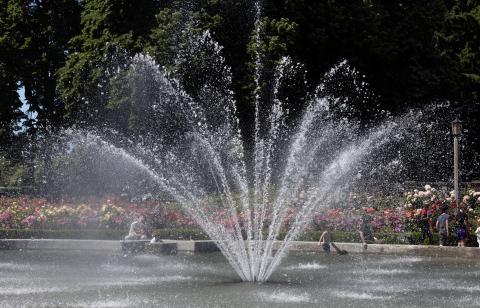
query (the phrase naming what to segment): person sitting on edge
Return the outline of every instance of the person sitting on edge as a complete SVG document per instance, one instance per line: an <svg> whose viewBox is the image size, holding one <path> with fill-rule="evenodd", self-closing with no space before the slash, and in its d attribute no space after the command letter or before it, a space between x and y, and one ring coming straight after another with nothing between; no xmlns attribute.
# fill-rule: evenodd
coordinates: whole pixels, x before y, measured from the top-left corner
<svg viewBox="0 0 480 308"><path fill-rule="evenodd" d="M146 227L144 223L144 217L140 215L138 215L132 223L131 222L129 233L125 238L125 240L135 240L146 239L147 237Z"/></svg>
<svg viewBox="0 0 480 308"><path fill-rule="evenodd" d="M436 225L436 229L438 230L439 234L439 245L442 246L446 246L447 242L447 239L449 235L449 223L448 221L450 216L446 213L447 211L447 207L442 207L442 214L437 218Z"/></svg>
<svg viewBox="0 0 480 308"><path fill-rule="evenodd" d="M330 245L336 250L338 254L347 254L347 251L343 250L342 250L332 242L332 240L331 233L327 230L325 231L324 231L320 237L319 241L317 245L319 246L321 245L324 251L325 252L329 253L330 251Z"/></svg>

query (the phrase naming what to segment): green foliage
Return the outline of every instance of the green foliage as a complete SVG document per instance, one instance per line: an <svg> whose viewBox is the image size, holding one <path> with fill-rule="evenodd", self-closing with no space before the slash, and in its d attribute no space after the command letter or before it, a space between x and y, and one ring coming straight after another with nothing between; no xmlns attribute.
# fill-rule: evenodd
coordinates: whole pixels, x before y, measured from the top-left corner
<svg viewBox="0 0 480 308"><path fill-rule="evenodd" d="M69 39L78 29L78 19L80 8L78 1L71 0L51 1L39 1L11 0L2 2L2 6L6 6L5 15L0 26L0 45L7 45L7 65L10 60L10 66L14 67L14 77L13 84L17 86L23 86L26 100L29 106L29 112L37 112L37 118L26 121L24 125L30 130L51 125L59 125L63 115L63 105L56 92L56 85L55 72L64 65L66 45ZM11 95L9 105L19 108L18 97ZM14 90L13 85L10 90Z"/></svg>
<svg viewBox="0 0 480 308"><path fill-rule="evenodd" d="M278 20L265 17L259 21L260 40L258 46L257 45L255 29L248 47L248 51L253 60L258 53L260 57L264 62L262 62L263 65L270 66L279 61L282 56L288 55L288 52L294 44L298 29L298 24L286 18L281 18Z"/></svg>
<svg viewBox="0 0 480 308"><path fill-rule="evenodd" d="M455 0L449 2L448 12L445 16L445 21L443 27L438 30L435 37L440 49L444 55L457 64L457 71L455 72L459 78L460 82L456 89L459 93L462 99L477 99L479 91L480 81L480 38L478 34L480 31L480 1Z"/></svg>
<svg viewBox="0 0 480 308"><path fill-rule="evenodd" d="M37 229L0 229L0 239L32 239L30 238L39 239L84 239L107 240L122 240L128 231L120 230L110 230L106 229L98 230L59 230Z"/></svg>
<svg viewBox="0 0 480 308"><path fill-rule="evenodd" d="M257 51L263 60L265 78L281 56L288 54L305 64L309 85L314 87L327 69L342 59L347 59L365 75L374 92L380 95L384 109L398 110L415 101L426 101L437 98L476 98L479 84L479 33L480 8L478 1L438 1L426 0L408 3L383 1L319 1L314 3L302 0L273 2L266 0L261 23L260 46L255 45L253 23L253 4L247 1L200 1L186 5L183 1L162 2L151 0L132 1L94 0L80 2L72 0L48 1L9 0L0 2L0 46L2 50L0 57L0 99L6 103L0 105L0 136L9 137L23 115L18 109L21 105L16 91L19 86L24 86L30 110L39 113L37 120L25 123L30 127L37 125L60 125L64 117L72 123L99 125L107 121L110 87L109 80L118 66L126 67L132 54L139 52L148 52L169 72L177 72L175 58L188 36L209 29L224 48L222 52L233 73L233 87L237 92L240 113L243 118L251 108L246 106L252 86L252 69L246 69ZM199 54L196 63L201 63L205 55ZM115 115L122 113L121 107Z"/></svg>
<svg viewBox="0 0 480 308"><path fill-rule="evenodd" d="M286 18L299 25L292 52L294 56L300 58L308 70L310 83L315 85L323 73L344 58L367 77L367 81L373 88L373 92L381 96L384 109L396 111L397 106L404 106L406 101L410 104L414 101L428 100L445 94L444 84L452 81L448 74L449 66L444 62L433 42L433 30L439 27L443 21L445 9L441 1L394 2L388 1L320 1L314 2L299 0L295 1L283 1L281 5L272 6L267 13Z"/></svg>
<svg viewBox="0 0 480 308"><path fill-rule="evenodd" d="M152 237L163 239L184 240L209 240L208 236L200 229L188 228L177 228L173 229L156 229L151 232Z"/></svg>
<svg viewBox="0 0 480 308"><path fill-rule="evenodd" d="M146 51L156 59L159 65L165 68L167 72L171 72L175 70L174 64L174 60L176 56L176 51L175 47L179 44L178 42L180 33L178 33L182 22L182 16L181 12L172 10L171 8L166 8L156 15L157 26L153 28L150 35L151 43L146 47Z"/></svg>
<svg viewBox="0 0 480 308"><path fill-rule="evenodd" d="M15 131L19 130L19 124L20 120L24 119L24 115L20 110L21 104L17 92L17 85L14 76L13 68L8 66L7 59L4 59L4 54L3 51L0 55L0 144L6 144L11 143ZM0 41L0 50L6 50L5 46Z"/></svg>
<svg viewBox="0 0 480 308"><path fill-rule="evenodd" d="M22 19L22 12L20 8L20 4L12 1L2 1L0 4L0 50L3 52L0 52L0 144L6 144L12 139L14 131L18 129L19 121L23 118L23 114L20 110L21 104L17 93L18 83L18 69L16 65L20 59L18 53L26 42L26 40L17 26L18 20Z"/></svg>
<svg viewBox="0 0 480 308"><path fill-rule="evenodd" d="M23 184L30 184L34 182L33 157L36 153L35 142L47 136L46 130L59 127L63 124L63 103L58 96L56 74L57 70L64 65L66 55L67 43L70 39L79 29L80 3L74 0L48 0L44 1L26 0L9 0L0 2L0 62L0 142L5 148L4 153L19 163L12 176L22 176L25 160L29 162L28 173ZM22 105L17 92L21 87L24 91L25 103L28 108L27 112L36 115L28 118L20 109ZM10 183L19 181L10 179Z"/></svg>
<svg viewBox="0 0 480 308"><path fill-rule="evenodd" d="M82 30L80 34L71 39L71 51L65 65L58 73L59 90L65 103L66 112L65 116L72 123L77 123L83 125L97 125L105 122L106 107L108 103L109 91L109 79L118 67L125 67L128 63L129 58L134 54L142 50L147 36L154 24L154 14L159 10L159 4L152 0L133 1L94 0L86 2L81 17Z"/></svg>
<svg viewBox="0 0 480 308"><path fill-rule="evenodd" d="M0 186L13 187L20 186L27 173L26 167L21 164L17 164L13 163L4 156L0 155Z"/></svg>
<svg viewBox="0 0 480 308"><path fill-rule="evenodd" d="M189 94L196 98L202 84L225 81L217 78L218 69L211 69L212 56L207 47L179 62L179 54L188 48L193 38L208 30L222 48L220 52L231 71L232 80L227 85L234 90L241 126L246 142L251 142L252 117L253 65L257 52L262 60L262 95L266 102L271 98L271 82L275 66L284 54L291 56L300 73L289 72L289 79L279 95L286 102L291 117L298 117L304 108L305 92L312 93L324 74L334 65L345 58L371 88L365 98L347 99L359 113L354 116L366 121L371 116L373 107L398 113L434 100L457 100L471 126L469 138L478 143L478 112L480 81L480 6L479 0L409 1L362 0L358 1L315 1L297 0L263 1L259 46L255 40L255 10L253 1L214 0L187 1L129 0L44 0L2 0L0 4L0 135L0 145L17 148L6 151L10 157L19 157L24 146L47 137L46 131L73 124L82 126L111 127L128 135L144 133L138 125L152 112L148 105L132 110L131 94L124 86L124 76L117 76L118 70L129 66L133 55L140 52L149 54L170 74L178 78ZM16 91L24 87L28 111L38 113L37 119L27 119L20 109L22 104ZM47 154L44 170L48 175L50 162ZM35 155L36 149L32 147L29 155ZM22 125L26 133L18 133ZM464 161L474 161L469 156ZM31 157L20 157L32 161Z"/></svg>
<svg viewBox="0 0 480 308"><path fill-rule="evenodd" d="M97 230L93 229L84 229L80 230L72 229L59 230L39 229L0 229L0 239L28 239L32 238L41 239L86 239L109 240L122 240L129 230L101 229ZM208 236L200 229L190 228L173 228L169 229L155 229L151 231L151 236L161 239L180 240L209 240ZM374 233L375 237L379 238L384 244L410 244L419 245L423 244L438 245L438 235L433 233L433 243L428 243L428 238L424 243L420 243L421 234L417 232L395 234L387 233ZM333 242L354 243L361 243L359 236L357 232L340 232L336 231L332 233ZM307 231L298 239L301 241L308 241L317 242L321 236L321 231ZM447 241L450 245L455 245L457 239L452 234ZM476 242L472 240L468 242L468 246L476 247ZM284 235L282 235L277 239L282 240Z"/></svg>
<svg viewBox="0 0 480 308"><path fill-rule="evenodd" d="M165 73L179 81L181 88L187 92L189 96L200 102L204 85L208 85L212 88L226 90L230 88L229 73L219 52L219 48L211 37L209 30L216 27L220 21L219 15L209 15L205 9L189 11L171 8L165 8L156 15L157 25L152 30L143 53L149 55L140 57L148 60L152 57ZM161 121L162 111L155 107L158 103L158 85L149 81L154 80L157 73L155 69L141 61L136 62L135 57L135 65L116 74L110 81L109 109L116 114L116 122L127 129L129 138L137 136L144 141L150 137L156 140L165 137L165 131L181 131L180 126L165 127L166 123L159 130L155 129ZM222 96L229 97L229 92L225 91Z"/></svg>
<svg viewBox="0 0 480 308"><path fill-rule="evenodd" d="M275 68L283 57L289 55L289 52L294 45L296 33L298 29L298 24L286 18L274 19L267 17L263 17L256 25L257 29L253 29L250 41L247 47L247 51L251 59L248 65L251 71L250 76L254 76L258 59L261 63L260 72L260 83L262 95L266 101L268 101L269 93L275 72ZM249 87L252 93L255 86L252 78Z"/></svg>
<svg viewBox="0 0 480 308"><path fill-rule="evenodd" d="M167 73L179 79L183 86L191 95L195 97L199 87L207 82L207 78L223 78L223 76L209 76L208 71L212 69L214 58L215 47L212 40L205 39L205 31L213 32L220 26L222 19L218 14L211 14L206 11L217 3L214 1L210 1L205 6L196 10L186 11L177 9L167 8L163 10L156 16L157 24L152 30L150 37L150 43L145 49ZM204 45L199 48L198 45Z"/></svg>
<svg viewBox="0 0 480 308"><path fill-rule="evenodd" d="M199 11L185 12L171 8L165 8L156 15L157 25L151 31L149 38L150 42L145 49L146 52L155 58L156 62L168 72L172 73L176 72L178 68L175 64L175 60L178 56L178 52L188 43L192 36L196 36L201 35L204 31L218 27L222 19L219 15L210 16L204 8Z"/></svg>

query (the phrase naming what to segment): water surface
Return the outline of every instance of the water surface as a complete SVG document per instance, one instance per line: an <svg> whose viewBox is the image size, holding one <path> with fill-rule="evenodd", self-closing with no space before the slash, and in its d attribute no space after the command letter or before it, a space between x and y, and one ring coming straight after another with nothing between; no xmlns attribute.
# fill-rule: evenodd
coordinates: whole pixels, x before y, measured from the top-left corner
<svg viewBox="0 0 480 308"><path fill-rule="evenodd" d="M379 256L306 254L302 255L291 254L272 276L269 282L261 284L239 282L241 281L220 253L193 255L156 256L150 255L123 255L81 251L0 251L0 307L203 307L425 307L477 307L480 302L480 261L416 257Z"/></svg>

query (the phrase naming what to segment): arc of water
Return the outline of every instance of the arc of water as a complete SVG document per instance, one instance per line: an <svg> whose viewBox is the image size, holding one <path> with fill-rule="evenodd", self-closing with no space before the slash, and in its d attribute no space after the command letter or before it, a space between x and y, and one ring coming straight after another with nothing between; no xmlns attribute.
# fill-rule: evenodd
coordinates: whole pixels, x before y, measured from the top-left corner
<svg viewBox="0 0 480 308"><path fill-rule="evenodd" d="M273 87L273 102L272 111L269 117L269 124L268 138L264 145L262 148L262 157L261 164L258 168L261 172L258 177L259 181L258 185L260 188L259 194L261 197L259 204L258 224L257 229L258 239L256 249L256 260L253 271L255 272L255 277L257 277L260 269L259 266L259 258L263 252L264 246L263 230L265 226L265 222L267 213L267 208L270 204L270 194L272 175L272 160L271 162L275 144L278 140L280 132L280 128L284 125L284 118L283 103L278 97L278 93L281 81L283 78L284 71L289 62L288 58L283 58L275 73L275 79Z"/></svg>
<svg viewBox="0 0 480 308"><path fill-rule="evenodd" d="M280 232L281 225L286 215L287 210L286 206L294 199L290 191L297 191L302 184L301 178L304 174L306 168L313 158L313 155L302 155L302 151L306 150L308 141L306 135L312 128L316 117L322 109L320 103L317 103L307 109L299 131L293 139L289 156L286 164L286 168L283 175L279 186L280 190L277 195L273 203L273 209L272 218L262 258L259 275L261 276L269 262L268 257L272 254L273 244L277 234ZM320 145L323 140L318 140L316 145L313 149L313 153ZM293 190L291 186L293 184Z"/></svg>
<svg viewBox="0 0 480 308"><path fill-rule="evenodd" d="M199 198L191 194L189 188L184 186L181 181L176 179L176 176L171 176L168 180L163 176L154 171L146 164L141 160L131 155L123 149L114 146L106 142L98 137L91 134L87 134L82 138L81 142L88 144L97 145L100 143L104 149L115 155L119 156L125 159L147 174L166 191L170 193L173 198L185 209L196 218L197 222L203 230L205 230L212 240L216 243L231 265L233 269L237 272L242 280L251 280L249 273L244 271L247 267L238 260L238 250L228 245L237 241L227 232L218 228L222 227L211 223L208 216L196 206L192 206Z"/></svg>
<svg viewBox="0 0 480 308"><path fill-rule="evenodd" d="M331 163L323 173L320 183L321 185L317 186L314 191L310 191L310 196L306 204L296 216L293 226L287 233L272 261L261 277L263 279L268 279L287 251L292 242L297 238L311 218L311 214L318 204L340 179L348 173L354 165L374 149L380 146L386 142L385 136L393 129L394 125L383 127L375 131L358 144L352 145L341 153L336 160Z"/></svg>
<svg viewBox="0 0 480 308"><path fill-rule="evenodd" d="M238 238L232 237L232 234L223 229L223 226L212 223L210 218L197 203L198 201L198 197L191 194L190 189L181 184L182 180L177 180L175 175L171 175L170 178L172 183L168 183L163 185L182 206L185 209L193 216L201 227L217 245L234 269L240 276L242 279L249 280L250 276L248 272L244 271L249 268L237 258L242 250L232 244L238 243ZM181 197L181 194L173 187L178 186L182 189L183 194L186 194L190 201L184 201L188 198Z"/></svg>
<svg viewBox="0 0 480 308"><path fill-rule="evenodd" d="M191 194L189 189L181 184L181 181L175 180L175 177L171 177L169 182L173 182L174 185L170 184L147 167L140 161L136 160L139 166L143 168L160 184L181 204L183 208L187 210L196 220L201 227L217 245L234 269L240 276L242 280L251 280L249 273L244 270L249 268L238 259L239 252L243 251L234 246L229 246L233 243L239 242L230 233L220 229L218 229L223 227L213 224L207 214L195 203L199 199ZM177 191L174 187L175 186L181 187L182 191L188 198L182 197L182 194Z"/></svg>
<svg viewBox="0 0 480 308"><path fill-rule="evenodd" d="M234 221L234 225L236 236L235 243L239 246L238 251L242 262L247 262L251 259L247 256L248 249L248 245L245 244L243 237L235 203L232 198L232 192L229 186L228 180L225 175L225 171L222 165L217 153L205 139L199 138L198 140L201 144L206 150L211 160L207 160L209 164L212 169L211 174L217 184L218 189L221 197L229 207L231 215ZM253 267L248 264L244 263L243 265L244 271L249 271ZM221 177L217 182L217 176ZM250 272L248 276L252 276Z"/></svg>
<svg viewBox="0 0 480 308"><path fill-rule="evenodd" d="M199 104L190 98L188 94L183 90L178 81L174 80L170 82L163 74L159 73L159 67L148 58L146 65L157 69L153 71L156 82L161 86L160 98L167 92L168 96L167 101L171 100L182 109L181 113L186 117L186 123L190 125L190 130L199 134L194 134L197 138L197 142L202 144L203 150L209 151L209 157L214 157L214 161L206 160L210 166L211 174L217 186L222 203L226 205L229 209L230 215L234 221L235 237L229 239L218 245L226 256L230 254L230 249L233 249L232 253L242 257L238 259L241 264L240 268L247 280L251 280L252 273L248 273L252 267L254 256L251 243L248 242L246 249L242 236L238 217L234 202L231 197L231 190L225 175L225 171L222 166L220 158L217 153L206 140L211 134L211 129L205 116L205 112ZM248 190L245 178L244 164L240 164L236 163L236 167L242 171L235 170L233 173L236 182L241 191L244 216L249 230L252 230L251 225L252 223L248 208ZM231 123L227 121L222 131L233 132L231 141L234 142L234 146L238 148L241 144L238 140L240 132L237 128L235 131L231 125L236 123L238 128L238 118L237 122ZM192 210L188 204L183 206L197 218L202 216L202 221L210 222L202 210ZM207 232L212 239L217 239L218 235L226 232L209 232L210 230L219 231L212 227L211 225L199 222ZM252 238L251 231L247 236L247 241ZM140 62L139 69L145 65ZM227 104L227 107L231 105L234 110L234 104ZM176 175L170 175L173 179ZM245 257L248 253L249 257Z"/></svg>
<svg viewBox="0 0 480 308"><path fill-rule="evenodd" d="M262 26L261 19L262 6L260 2L256 0L255 5L255 22L254 26L255 36L255 61L254 84L255 82L254 96L255 114L254 118L255 124L254 131L254 173L253 208L253 212L254 216L253 221L253 234L255 243L254 250L256 259L258 260L258 256L261 250L261 244L263 240L262 227L262 212L264 212L264 205L261 199L262 197L262 178L261 176L265 166L264 153L265 155L265 145L260 135L261 131L260 107L261 95L261 87L260 83L261 77L261 71L263 67L260 53L261 35L261 30ZM252 272L257 272L256 268Z"/></svg>

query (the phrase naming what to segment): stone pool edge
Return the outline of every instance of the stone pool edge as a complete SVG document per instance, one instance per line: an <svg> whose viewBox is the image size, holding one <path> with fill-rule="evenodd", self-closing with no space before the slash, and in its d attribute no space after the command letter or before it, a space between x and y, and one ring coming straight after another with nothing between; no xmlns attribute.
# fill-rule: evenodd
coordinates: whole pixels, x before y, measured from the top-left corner
<svg viewBox="0 0 480 308"><path fill-rule="evenodd" d="M213 241L170 240L166 240L152 244L148 241L125 241L103 240L82 240L60 239L0 239L0 250L84 250L118 252L144 252L158 254L173 254L179 252L201 253L214 252L219 250ZM480 248L472 247L458 247L448 246L444 247L434 246L408 245L370 244L366 250L363 249L363 245L358 243L336 243L339 248L353 254L370 254L395 255L465 258L470 259L480 259ZM316 242L305 242L297 241L291 243L291 247L290 251L303 252L322 252ZM274 247L277 247L282 243L278 241Z"/></svg>

